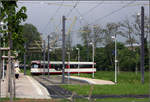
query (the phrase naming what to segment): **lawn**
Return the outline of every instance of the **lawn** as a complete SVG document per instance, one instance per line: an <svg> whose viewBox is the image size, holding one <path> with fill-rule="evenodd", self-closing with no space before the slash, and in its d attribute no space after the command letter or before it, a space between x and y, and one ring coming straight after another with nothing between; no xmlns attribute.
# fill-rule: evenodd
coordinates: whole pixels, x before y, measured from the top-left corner
<svg viewBox="0 0 150 102"><path fill-rule="evenodd" d="M104 98L102 99L92 99L90 102L150 102L150 98ZM18 102L71 102L67 99L16 99L13 101ZM88 102L90 101L87 99L73 99L73 102ZM9 102L9 98L1 98L0 102Z"/></svg>
<svg viewBox="0 0 150 102"><path fill-rule="evenodd" d="M114 85L94 85L94 87L92 93L94 95L133 95L140 95L149 94L150 92L150 85L149 76L149 72L145 72L145 83L143 84L141 84L141 75L139 72L136 76L136 73L132 72L120 72L118 75L118 79L117 81L118 83ZM60 86L71 91L73 91L80 95L88 95L90 91L91 86L89 85L83 85L85 86L79 85L64 85ZM114 81L114 72L104 71L97 71L95 74L95 78L97 79L101 79ZM80 74L81 77L90 77L93 75L89 74Z"/></svg>
<svg viewBox="0 0 150 102"><path fill-rule="evenodd" d="M108 99L105 98L103 99L92 99L90 102L92 101L93 102L149 102L150 100L150 98L144 98L146 99L140 98L106 98ZM71 102L67 99L16 99L13 101L18 102ZM87 99L73 99L73 102L88 102L90 101ZM9 102L9 98L2 98L1 97L0 102Z"/></svg>
<svg viewBox="0 0 150 102"><path fill-rule="evenodd" d="M31 75L31 73L29 68L27 68L26 71L26 75L32 76ZM21 72L24 73L24 69L21 69Z"/></svg>

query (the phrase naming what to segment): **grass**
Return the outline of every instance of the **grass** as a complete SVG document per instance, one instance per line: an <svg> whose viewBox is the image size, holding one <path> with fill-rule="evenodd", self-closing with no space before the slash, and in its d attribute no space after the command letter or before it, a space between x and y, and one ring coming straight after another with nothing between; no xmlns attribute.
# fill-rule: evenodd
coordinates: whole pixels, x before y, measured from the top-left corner
<svg viewBox="0 0 150 102"><path fill-rule="evenodd" d="M117 74L117 79L118 83L132 83L130 82L135 83L140 83L141 81L141 74L139 71L137 74L134 72L119 72L118 76ZM98 71L95 73L95 77L93 78L98 79L109 80L114 82L114 76L115 76L113 71ZM145 77L145 81L146 83L149 82L149 76L150 78L149 74L150 74L149 72L145 72L145 76L143 77ZM85 74L81 73L80 76L81 77L83 77L92 78L92 74ZM77 76L77 74L73 74L71 75Z"/></svg>
<svg viewBox="0 0 150 102"><path fill-rule="evenodd" d="M136 95L145 94L149 94L150 87L148 86L150 86L149 77L149 72L145 72L145 83L143 84L141 84L141 76L139 72L137 75L133 72L120 72L118 75L118 83L114 85L94 85L94 88L92 92L93 95L123 95L132 94ZM91 85L83 85L85 86L79 85L64 85L60 86L71 91L75 91L77 94L84 95L88 95L90 90ZM95 73L95 78L97 79L101 79L114 81L114 72L110 72L100 71ZM91 74L80 74L80 76L85 77L91 77Z"/></svg>
<svg viewBox="0 0 150 102"><path fill-rule="evenodd" d="M149 102L150 100L149 98L105 98L101 99L92 99L90 102L92 101L93 102ZM18 102L71 102L67 99L16 99L13 101ZM90 101L87 99L74 99L73 102L88 102ZM9 98L2 98L1 97L0 102L9 102Z"/></svg>
<svg viewBox="0 0 150 102"><path fill-rule="evenodd" d="M29 68L27 68L26 71L26 75L32 76L31 75L31 73ZM24 73L24 69L20 69L22 73Z"/></svg>
<svg viewBox="0 0 150 102"><path fill-rule="evenodd" d="M149 98L139 99L141 98L105 98L103 99L93 99L90 101L87 99L74 99L74 102L149 102L150 100ZM60 102L70 102L66 100L63 101L63 100Z"/></svg>

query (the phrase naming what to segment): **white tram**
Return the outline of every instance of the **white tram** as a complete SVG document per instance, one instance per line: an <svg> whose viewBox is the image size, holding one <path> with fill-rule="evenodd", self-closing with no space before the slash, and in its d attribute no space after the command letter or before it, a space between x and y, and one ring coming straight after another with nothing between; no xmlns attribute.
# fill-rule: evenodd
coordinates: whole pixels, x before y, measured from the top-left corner
<svg viewBox="0 0 150 102"><path fill-rule="evenodd" d="M92 67L97 63L89 62L65 62L65 67L64 72L66 73L70 72L68 73L94 73L96 72L96 68ZM31 74L41 74L43 73L48 74L48 63L46 60L44 65L44 61L32 61L31 64ZM61 74L62 72L62 61L50 61L49 68L49 73L52 74ZM45 65L45 68L42 67Z"/></svg>

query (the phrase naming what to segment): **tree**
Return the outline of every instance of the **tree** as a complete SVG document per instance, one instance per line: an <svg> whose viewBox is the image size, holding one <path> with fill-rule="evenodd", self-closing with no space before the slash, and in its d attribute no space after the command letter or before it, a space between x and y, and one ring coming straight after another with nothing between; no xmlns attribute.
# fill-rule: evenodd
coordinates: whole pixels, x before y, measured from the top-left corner
<svg viewBox="0 0 150 102"><path fill-rule="evenodd" d="M95 25L91 27L88 25L87 26L83 26L83 28L81 32L81 35L84 46L88 47L87 48L87 53L88 57L87 55L88 58L87 58L89 61L89 51L88 48L89 50L89 45L92 41L92 44L93 42L95 49L99 43L102 42L103 36L103 28L102 30L101 26L97 25Z"/></svg>
<svg viewBox="0 0 150 102"><path fill-rule="evenodd" d="M114 53L114 50L112 49L116 48L112 45L114 45L112 37L113 36L120 34L120 31L118 31L119 25L115 23L108 23L104 29L104 35L103 42L105 46L105 50L107 54L107 56L106 54L107 58L109 61L110 66L113 66L114 63L112 62L114 62L112 54L113 51Z"/></svg>
<svg viewBox="0 0 150 102"><path fill-rule="evenodd" d="M41 35L38 31L36 27L32 24L27 24L27 23L23 25L23 32L22 30L23 34L23 36L25 43L24 41L24 46L26 43L26 54L28 55L27 57L29 58L27 62L28 63L30 63L31 60L35 60L39 59L42 57L42 40ZM21 56L21 59L23 59L23 56ZM21 55L25 54L23 53L23 51ZM36 59L35 58L34 56L36 56Z"/></svg>
<svg viewBox="0 0 150 102"><path fill-rule="evenodd" d="M131 46L131 50L134 51L133 44L137 42L135 38L134 29L133 28L133 24L131 23L132 22L127 19L125 20L124 21L120 23L120 29L122 32L122 34L121 35L126 38L127 38L126 43L130 45Z"/></svg>
<svg viewBox="0 0 150 102"><path fill-rule="evenodd" d="M3 19L4 23L6 23L8 29L7 30L5 33L7 34L5 34L6 36L6 42L8 42L9 35L11 37L12 35L13 45L14 46L16 46L12 49L15 50L19 50L23 49L22 45L24 42L24 40L22 34L22 26L20 25L22 21L25 21L27 17L26 12L27 8L26 10L26 7L22 6L24 7L21 7L18 11L16 10L18 7L16 2L18 1L1 1L2 5L1 10L1 15L0 17L2 21Z"/></svg>
<svg viewBox="0 0 150 102"><path fill-rule="evenodd" d="M89 26L87 25L85 26L83 26L83 27L80 32L81 32L81 36L84 46L86 46L87 62L88 60L89 62L89 44L92 40L91 37L92 39L91 34L91 30Z"/></svg>
<svg viewBox="0 0 150 102"><path fill-rule="evenodd" d="M27 24L27 23L23 25L23 36L25 40L25 42L29 45L33 43L35 41L41 41L41 39L40 34L35 26L31 24Z"/></svg>

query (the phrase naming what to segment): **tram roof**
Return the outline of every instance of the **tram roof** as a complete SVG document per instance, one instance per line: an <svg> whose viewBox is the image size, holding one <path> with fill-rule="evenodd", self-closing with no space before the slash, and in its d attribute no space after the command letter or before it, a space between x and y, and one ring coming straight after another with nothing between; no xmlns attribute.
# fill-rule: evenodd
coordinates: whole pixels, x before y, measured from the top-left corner
<svg viewBox="0 0 150 102"><path fill-rule="evenodd" d="M77 62L73 61L75 62L71 61L69 62L65 62L65 64L83 64L88 65L89 64L93 64L93 62ZM62 64L62 61L50 61L50 64ZM44 64L44 61L32 61L31 63ZM48 61L45 61L45 64L48 64ZM95 62L94 64L96 64Z"/></svg>

